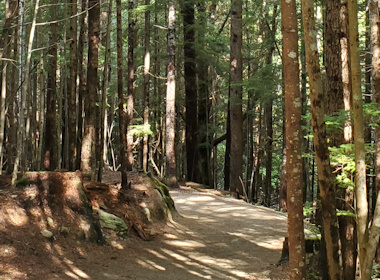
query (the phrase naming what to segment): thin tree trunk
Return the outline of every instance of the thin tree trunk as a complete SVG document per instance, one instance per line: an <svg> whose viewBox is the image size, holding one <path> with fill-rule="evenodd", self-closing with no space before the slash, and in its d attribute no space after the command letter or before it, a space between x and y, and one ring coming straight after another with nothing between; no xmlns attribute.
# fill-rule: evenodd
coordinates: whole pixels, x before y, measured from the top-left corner
<svg viewBox="0 0 380 280"><path fill-rule="evenodd" d="M167 181L169 186L175 187L178 185L176 175L176 167L175 144L175 132L176 134L175 125L175 110L176 88L176 83L175 79L176 75L175 58L176 42L175 37L176 15L175 0L170 0L169 3L168 26L168 58L167 79L166 102L166 171L166 175Z"/></svg>
<svg viewBox="0 0 380 280"><path fill-rule="evenodd" d="M3 151L5 136L5 125L6 117L5 119L6 107L6 99L9 94L13 95L13 93L7 93L8 88L7 77L10 77L8 70L12 67L7 60L10 59L11 52L12 46L12 33L13 29L12 25L16 17L17 7L17 2L13 0L7 0L5 6L5 21L2 35L0 39L0 61L3 58L7 59L3 61L1 70L0 109L0 176L2 172L4 152ZM17 40L17 38L14 39Z"/></svg>
<svg viewBox="0 0 380 280"><path fill-rule="evenodd" d="M7 141L6 145L7 163L7 173L10 174L13 172L13 168L15 159L17 153L16 149L17 137L17 128L15 110L15 103L17 92L17 75L18 71L17 67L13 64L11 64L11 69L9 82L10 86L10 94L8 94L8 100L9 104L7 112L9 127L7 131ZM12 12L13 10L15 15L12 21L12 25L15 26L13 30L13 40L12 44L13 52L12 56L14 61L17 61L18 53L18 31L19 29L17 23L18 19L16 15L18 15L18 9L19 5L17 0L12 0L11 4L13 5Z"/></svg>
<svg viewBox="0 0 380 280"><path fill-rule="evenodd" d="M78 60L77 55L77 20L77 0L71 0L70 7L70 30L69 34L70 38L70 56L69 69L70 73L68 82L69 98L68 97L70 112L76 112L76 105L77 107L76 98L76 92ZM68 115L68 137L65 139L68 139L68 154L69 152L68 161L68 169L72 171L76 170L75 169L76 159L77 154L76 147L77 132L76 134L77 125L76 114L66 112Z"/></svg>
<svg viewBox="0 0 380 280"><path fill-rule="evenodd" d="M127 127L126 116L124 108L123 78L123 58L122 39L123 41L122 32L122 28L121 5L121 0L116 0L117 16L117 68L118 90L118 102L119 124L119 154L121 166L122 182L122 188L126 189L128 185L127 174L128 167L127 166L127 143L126 139Z"/></svg>
<svg viewBox="0 0 380 280"><path fill-rule="evenodd" d="M290 280L305 279L306 270L305 261L305 247L303 217L303 188L302 175L301 120L301 104L299 84L298 42L298 33L296 5L295 1L282 0L282 22L283 44L283 59L285 90L286 150L287 162L286 160L287 190L288 228L289 254L289 264Z"/></svg>
<svg viewBox="0 0 380 280"><path fill-rule="evenodd" d="M79 18L79 37L77 51L78 49L78 74L79 78L78 87L78 104L76 113L77 117L77 136L78 140L76 143L76 149L77 153L76 162L76 169L80 169L81 161L81 145L83 134L83 124L84 120L83 115L84 110L83 106L85 97L86 87L86 68L87 70L86 60L84 60L84 40L86 36L86 25L85 20L86 16L87 2L86 0L82 0L81 7L81 14Z"/></svg>
<svg viewBox="0 0 380 280"><path fill-rule="evenodd" d="M144 64L144 111L143 116L144 130L150 129L149 122L149 116L150 112L149 105L150 77L150 36L150 12L149 10L145 12L145 30L144 45L145 49ZM148 156L149 154L148 149L148 145L149 137L147 133L144 136L143 141L142 164L144 172L148 172ZM150 0L145 0L145 5L150 6Z"/></svg>
<svg viewBox="0 0 380 280"><path fill-rule="evenodd" d="M128 87L127 106L127 128L131 124L133 119L134 113L134 83L135 79L134 66L134 48L136 39L135 38L136 18L134 8L135 10L135 0L129 0L128 15L128 76L127 83ZM133 154L133 136L129 132L127 135L127 158L128 170L131 171L133 166L134 159Z"/></svg>

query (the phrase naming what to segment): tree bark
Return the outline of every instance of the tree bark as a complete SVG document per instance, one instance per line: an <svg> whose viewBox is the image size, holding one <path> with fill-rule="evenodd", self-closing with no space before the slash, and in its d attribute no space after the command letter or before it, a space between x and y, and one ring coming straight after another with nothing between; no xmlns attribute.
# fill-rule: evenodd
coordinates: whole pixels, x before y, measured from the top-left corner
<svg viewBox="0 0 380 280"><path fill-rule="evenodd" d="M99 140L100 148L100 157L99 164L98 181L101 182L102 178L104 165L107 161L107 132L108 128L107 115L107 100L109 80L109 75L111 66L110 59L111 53L110 40L110 34L112 19L112 5L113 1L109 1L108 6L108 10L104 13L106 20L106 30L104 34L102 39L105 45L104 57L103 72L101 96L102 100L101 106L100 127L101 125L100 134L100 142Z"/></svg>
<svg viewBox="0 0 380 280"><path fill-rule="evenodd" d="M143 117L144 129L150 129L149 120L150 110L149 106L150 106L149 102L150 80L150 50L150 12L149 10L145 12L145 32L144 45L145 49L144 66L144 107ZM148 144L149 138L148 134L144 134L143 143L142 164L144 172L148 172L148 166L149 146ZM150 0L145 0L145 5L150 6Z"/></svg>
<svg viewBox="0 0 380 280"><path fill-rule="evenodd" d="M243 188L241 183L243 159L243 124L242 101L242 87L240 83L242 82L242 0L231 0L231 20L230 55L230 77L229 94L230 98L229 102L230 106L230 135L231 139L230 162L230 191L235 192L239 195L244 195Z"/></svg>
<svg viewBox="0 0 380 280"><path fill-rule="evenodd" d="M51 37L50 44L51 46L48 53L51 57L50 63L48 63L47 91L46 105L46 126L44 156L44 168L47 170L53 170L58 168L58 157L57 150L58 142L57 135L58 137L57 115L56 111L57 105L57 88L56 83L57 61L57 23L51 23ZM56 20L56 8L57 0L53 0L51 8L51 14L52 20Z"/></svg>
<svg viewBox="0 0 380 280"><path fill-rule="evenodd" d="M330 164L329 153L326 134L326 127L324 119L325 114L322 81L321 77L318 53L317 44L314 15L313 0L302 0L302 7L304 34L306 57L309 78L310 90L310 96L312 116L312 123L314 139L314 145L316 153L318 176L318 182L322 206L322 218L326 249L327 260L330 279L342 279L342 274L339 262L339 230L336 212L335 189L335 184Z"/></svg>
<svg viewBox="0 0 380 280"><path fill-rule="evenodd" d="M119 155L121 167L122 181L122 188L126 188L128 184L127 171L128 170L127 163L127 144L126 137L127 129L126 114L124 108L123 78L123 54L122 43L123 39L122 34L122 28L121 5L121 0L116 0L117 18L117 76L118 84L117 88L118 94L118 103L119 125Z"/></svg>
<svg viewBox="0 0 380 280"><path fill-rule="evenodd" d="M76 92L78 60L77 55L77 16L77 0L71 0L70 7L70 34L69 32L70 40L70 57L69 68L70 74L68 82L69 98L68 97L70 112L76 112L77 103L76 102ZM77 130L76 113L69 113L68 116L68 147L69 159L68 166L69 170L74 171L75 169L77 152L76 149Z"/></svg>
<svg viewBox="0 0 380 280"><path fill-rule="evenodd" d="M198 148L197 156L198 154L197 173L197 182L210 186L212 185L211 152L212 147L211 143L212 137L209 128L210 111L211 105L209 87L209 69L210 65L206 59L206 50L207 46L205 42L207 31L206 27L207 25L207 19L206 4L204 0L198 2L198 20L197 24L203 28L198 28L197 44L198 48L196 48L197 64L198 96L198 114L197 137Z"/></svg>
<svg viewBox="0 0 380 280"><path fill-rule="evenodd" d="M85 119L84 132L82 144L81 163L81 170L86 173L91 175L91 180L94 181L96 173L96 148L97 130L96 132L97 123L96 104L98 97L98 60L99 46L100 24L100 4L99 0L90 0L88 3L89 8L88 15L88 57L87 80L87 87L85 107Z"/></svg>
<svg viewBox="0 0 380 280"><path fill-rule="evenodd" d="M305 253L305 245L303 219L303 186L302 177L301 120L301 104L299 84L298 42L298 33L296 5L295 1L282 0L282 22L283 44L283 59L285 92L286 148L287 162L286 160L287 190L288 228L289 254L289 262L290 280L305 279L306 272Z"/></svg>
<svg viewBox="0 0 380 280"><path fill-rule="evenodd" d="M357 8L357 2L353 0L348 0L347 4L348 6L349 33L350 51L351 74L352 80L352 97L353 117L354 127L355 161L356 168L355 171L355 186L356 202L357 228L359 249L358 253L361 275L362 280L370 279L370 275L366 274L367 272L364 266L365 262L366 249L368 242L368 208L366 184L366 170L365 157L364 136L363 105L361 87L361 71L359 53L359 44Z"/></svg>
<svg viewBox="0 0 380 280"><path fill-rule="evenodd" d="M186 116L186 146L187 180L195 182L196 168L198 160L197 157L197 149L198 147L196 134L198 125L197 122L197 99L196 74L196 66L195 37L195 27L194 4L193 0L183 1L182 14L183 12L184 46L184 68L185 90Z"/></svg>
<svg viewBox="0 0 380 280"><path fill-rule="evenodd" d="M168 26L168 55L167 78L166 103L166 175L167 181L169 186L175 187L179 184L177 182L176 171L175 142L175 126L176 122L175 113L176 87L176 83L175 78L176 74L175 59L175 51L176 47L175 34L176 17L175 0L170 0L169 3Z"/></svg>
<svg viewBox="0 0 380 280"><path fill-rule="evenodd" d="M126 114L127 120L127 128L131 124L133 119L134 113L134 83L135 79L134 66L134 54L135 40L136 42L135 35L136 20L135 11L135 0L129 0L128 13L128 70L127 89L128 93L127 100L127 110ZM133 166L134 159L133 154L133 136L128 133L127 136L127 167L130 172Z"/></svg>

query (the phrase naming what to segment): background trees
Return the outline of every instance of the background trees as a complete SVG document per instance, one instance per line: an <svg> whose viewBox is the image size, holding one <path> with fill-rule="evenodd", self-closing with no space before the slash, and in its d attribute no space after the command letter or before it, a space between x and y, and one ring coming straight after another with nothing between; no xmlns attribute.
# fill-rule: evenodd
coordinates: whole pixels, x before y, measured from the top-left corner
<svg viewBox="0 0 380 280"><path fill-rule="evenodd" d="M350 247L350 252L344 259L355 259L355 247L352 202L352 191L355 184L357 206L361 248L367 244L368 225L374 214L379 179L373 180L379 166L372 159L379 154L378 139L378 59L377 1L370 1L371 25L366 25L364 16L365 5L358 5L359 12L348 2L351 33L347 35L346 6L333 1L305 1L309 8L303 11L296 1L292 12L303 16L303 24L297 21L290 30L280 28L280 8L277 1L250 0L225 2L184 0L164 2L109 0L36 1L8 0L0 2L0 53L1 65L0 132L1 171L7 173L31 170L80 169L100 180L102 167L122 171L123 186L128 187L126 170L144 170L174 182L178 179L190 180L216 188L236 192L250 202L265 204L269 207L285 208L286 181L299 192L302 185L304 196L296 198L298 214L304 202L307 207L322 199L322 213L332 213L331 223L335 224L336 202L332 191L335 187L342 203L338 205L342 248ZM314 37L299 51L299 58L286 56L287 32L296 33ZM301 116L292 113L286 90L289 81L300 89L299 101ZM297 155L284 155L284 131L289 146L291 136L296 140ZM367 61L360 61L360 50L365 47L366 35L371 47ZM361 62L372 72L372 78L364 80ZM366 103L361 110L362 88L366 88ZM352 119L354 123L354 138L348 138ZM346 269L351 276L355 270L354 261ZM354 114L350 114L351 83ZM297 128L293 125L284 126L296 116ZM321 81L326 81L326 91L320 92ZM368 126L366 137L359 132L364 126ZM294 67L291 78L285 65ZM345 241L344 227L352 237ZM298 174L290 168L296 161ZM315 10L315 24L310 22ZM303 177L296 185L291 181ZM296 55L297 39L293 37ZM364 251L360 249L362 265ZM299 131L298 121L304 125ZM301 155L302 167L298 166ZM294 197L290 186L290 197Z"/></svg>

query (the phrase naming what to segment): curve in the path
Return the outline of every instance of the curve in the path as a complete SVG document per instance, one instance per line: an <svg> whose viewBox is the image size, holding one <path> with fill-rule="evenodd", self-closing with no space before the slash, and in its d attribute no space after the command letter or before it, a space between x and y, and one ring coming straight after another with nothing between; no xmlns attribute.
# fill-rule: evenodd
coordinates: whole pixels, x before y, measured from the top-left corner
<svg viewBox="0 0 380 280"><path fill-rule="evenodd" d="M174 220L165 236L156 240L147 242L132 242L123 250L115 250L114 254L108 255L106 260L98 260L102 267L96 267L96 260L94 260L94 268L89 274L91 280L116 279L159 280L191 280L204 279L237 280L254 279L261 280L274 279L278 280L287 278L281 268L275 266L281 255L282 243L287 230L286 218L284 214L262 207L253 206L238 200L221 197L208 193L199 192L192 190L177 189L170 191L179 214ZM120 265L122 260L125 264L122 268Z"/></svg>

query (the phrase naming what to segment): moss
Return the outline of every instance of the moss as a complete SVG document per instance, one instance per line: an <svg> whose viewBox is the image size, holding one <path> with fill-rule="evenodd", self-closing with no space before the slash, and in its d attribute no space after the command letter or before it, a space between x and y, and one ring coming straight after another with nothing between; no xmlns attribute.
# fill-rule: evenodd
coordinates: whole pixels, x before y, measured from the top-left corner
<svg viewBox="0 0 380 280"><path fill-rule="evenodd" d="M170 211L172 211L172 212L176 210L175 207L174 202L170 195L169 187L160 181L155 177L149 174L147 174L149 178L153 181L155 189L157 189L163 198Z"/></svg>
<svg viewBox="0 0 380 280"><path fill-rule="evenodd" d="M18 181L17 179L16 186L19 188L23 188L36 183L35 181L31 180L28 179L27 176L28 173L25 173Z"/></svg>

